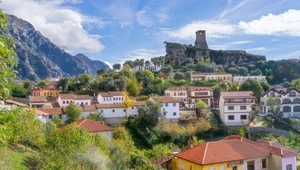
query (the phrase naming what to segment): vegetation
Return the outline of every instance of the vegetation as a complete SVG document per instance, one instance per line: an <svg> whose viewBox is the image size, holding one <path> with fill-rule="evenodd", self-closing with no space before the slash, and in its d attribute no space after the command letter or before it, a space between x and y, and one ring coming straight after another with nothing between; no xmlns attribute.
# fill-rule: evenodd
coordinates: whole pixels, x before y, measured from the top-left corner
<svg viewBox="0 0 300 170"><path fill-rule="evenodd" d="M67 118L67 123L71 123L77 120L79 120L81 113L81 112L75 103L71 102L65 109L65 115L66 113L68 120Z"/></svg>

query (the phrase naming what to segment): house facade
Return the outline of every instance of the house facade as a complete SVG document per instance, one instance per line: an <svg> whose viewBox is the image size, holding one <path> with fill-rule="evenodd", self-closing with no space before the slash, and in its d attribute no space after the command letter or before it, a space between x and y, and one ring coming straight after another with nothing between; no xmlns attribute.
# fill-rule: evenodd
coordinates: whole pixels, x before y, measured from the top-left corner
<svg viewBox="0 0 300 170"><path fill-rule="evenodd" d="M260 99L261 99L261 108L264 115L269 114L270 112L268 104L267 102L269 98L275 98L278 100L278 104L281 106L281 110L283 114L284 117L292 117L290 116L299 117L300 119L300 91L299 89L291 88L272 88L263 93L262 95Z"/></svg>
<svg viewBox="0 0 300 170"><path fill-rule="evenodd" d="M232 74L227 73L223 72L206 73L193 72L191 75L191 80L194 81L212 80L223 81L228 82L232 82Z"/></svg>
<svg viewBox="0 0 300 170"><path fill-rule="evenodd" d="M65 122L67 120L67 116L68 115L64 114L63 109L59 107L54 107L56 108L37 108L34 110L36 115L36 118L40 120L41 122L46 123L51 120L54 116L58 116L59 117Z"/></svg>
<svg viewBox="0 0 300 170"><path fill-rule="evenodd" d="M180 117L179 102L178 100L172 97L164 96L155 96L157 97L152 97L148 100L159 101L157 102L162 102L163 106L161 109L161 111L163 114L163 115L167 120L176 122L178 121Z"/></svg>
<svg viewBox="0 0 300 170"><path fill-rule="evenodd" d="M74 102L77 106L90 105L91 105L91 97L87 95L83 95L67 94L60 94L58 97L57 101L60 107L64 107L68 106L71 102Z"/></svg>
<svg viewBox="0 0 300 170"><path fill-rule="evenodd" d="M0 100L0 110L5 109L10 110L20 107L28 107L28 105L12 100Z"/></svg>
<svg viewBox="0 0 300 170"><path fill-rule="evenodd" d="M47 101L46 96L29 96L29 105L32 109L32 107L37 108L50 108L52 107L51 103Z"/></svg>
<svg viewBox="0 0 300 170"><path fill-rule="evenodd" d="M252 105L255 104L254 96L252 91L235 91L233 92L221 92L220 98L219 101L220 117L224 124L230 126L236 126L243 125L249 123L249 119L250 113L252 110Z"/></svg>
<svg viewBox="0 0 300 170"><path fill-rule="evenodd" d="M176 99L180 102L182 107L190 108L194 108L195 107L195 103L197 100L201 100L205 102L209 107L213 105L212 103L213 99L213 89L209 87L205 87L187 86L179 86L177 87L171 87L165 90L165 96L171 97Z"/></svg>
<svg viewBox="0 0 300 170"><path fill-rule="evenodd" d="M112 104L123 103L125 100L124 92L120 91L111 91L109 92L103 92L99 93L97 97L97 101L101 104Z"/></svg>
<svg viewBox="0 0 300 170"><path fill-rule="evenodd" d="M134 66L136 67L132 68L132 72L135 73L139 72L140 71L148 70L152 72L159 72L161 68L161 66Z"/></svg>
<svg viewBox="0 0 300 170"><path fill-rule="evenodd" d="M31 88L27 91L31 92L31 95L34 96L54 96L54 97L59 95L60 91L59 92L58 81L52 81L51 83L43 87L39 88L35 87L36 88Z"/></svg>
<svg viewBox="0 0 300 170"><path fill-rule="evenodd" d="M261 82L266 81L266 76L234 76L233 79L234 82L239 82L237 83L241 84L248 79L250 79L254 80L258 82Z"/></svg>

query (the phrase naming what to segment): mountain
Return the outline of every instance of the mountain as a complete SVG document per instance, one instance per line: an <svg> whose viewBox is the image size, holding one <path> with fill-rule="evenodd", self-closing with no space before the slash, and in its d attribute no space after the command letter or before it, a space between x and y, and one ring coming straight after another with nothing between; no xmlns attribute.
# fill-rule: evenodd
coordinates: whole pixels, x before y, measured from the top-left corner
<svg viewBox="0 0 300 170"><path fill-rule="evenodd" d="M109 69L109 66L104 63L100 61L95 61L91 60L87 57L82 54L80 54L73 56L63 50L54 44L34 28L33 25L28 22L18 18L12 15L8 15L8 29L4 31L0 32L2 34L8 34L12 36L15 40L16 46L15 50L16 54L16 58L18 61L18 65L16 69L18 72L18 77L36 81L42 78L51 77L67 76L71 76L81 74L87 72L95 75L97 70L102 68Z"/></svg>

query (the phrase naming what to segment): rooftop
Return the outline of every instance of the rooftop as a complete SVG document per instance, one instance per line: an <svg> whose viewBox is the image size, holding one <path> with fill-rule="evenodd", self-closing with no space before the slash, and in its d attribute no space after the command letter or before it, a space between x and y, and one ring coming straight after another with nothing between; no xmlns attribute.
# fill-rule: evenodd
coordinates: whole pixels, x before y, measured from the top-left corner
<svg viewBox="0 0 300 170"><path fill-rule="evenodd" d="M90 132L96 132L111 131L114 129L106 125L102 122L98 121L94 121L89 119L82 118L84 119L77 120L75 123L77 126L85 129Z"/></svg>
<svg viewBox="0 0 300 170"><path fill-rule="evenodd" d="M167 96L154 96L149 98L152 99L156 101L160 101L164 103L179 103L179 101L175 98Z"/></svg>
<svg viewBox="0 0 300 170"><path fill-rule="evenodd" d="M89 95L82 95L68 94L60 94L59 97L63 100L73 99L74 100L90 100L91 99Z"/></svg>
<svg viewBox="0 0 300 170"><path fill-rule="evenodd" d="M174 91L212 91L212 88L208 87L204 87L192 86L174 86L176 87L171 87L165 90Z"/></svg>
<svg viewBox="0 0 300 170"><path fill-rule="evenodd" d="M233 91L231 92L221 92L221 96L224 98L254 98L254 95L252 91Z"/></svg>
<svg viewBox="0 0 300 170"><path fill-rule="evenodd" d="M219 72L205 73L194 72L193 74L192 72L192 76L196 75L196 76L200 75L198 76L205 75L232 75L232 74L224 72Z"/></svg>
<svg viewBox="0 0 300 170"><path fill-rule="evenodd" d="M47 100L45 96L29 96L29 101L32 103L42 103L47 102Z"/></svg>
<svg viewBox="0 0 300 170"><path fill-rule="evenodd" d="M35 113L38 115L59 115L63 114L63 109L59 107L55 107L53 108L41 108L35 109Z"/></svg>
<svg viewBox="0 0 300 170"><path fill-rule="evenodd" d="M124 91L109 91L107 92L101 92L97 95L101 95L103 97L107 97L120 96L124 96Z"/></svg>

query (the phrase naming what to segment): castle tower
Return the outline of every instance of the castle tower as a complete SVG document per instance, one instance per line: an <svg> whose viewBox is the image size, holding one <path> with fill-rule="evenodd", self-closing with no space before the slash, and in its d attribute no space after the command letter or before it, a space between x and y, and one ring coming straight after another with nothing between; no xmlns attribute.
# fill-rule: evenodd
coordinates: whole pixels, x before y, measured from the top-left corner
<svg viewBox="0 0 300 170"><path fill-rule="evenodd" d="M206 34L205 32L207 31L203 30L199 30L196 32L196 36L195 47L201 49L208 49L208 46L206 40Z"/></svg>

